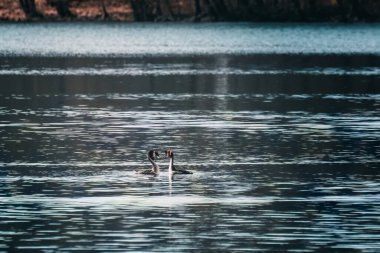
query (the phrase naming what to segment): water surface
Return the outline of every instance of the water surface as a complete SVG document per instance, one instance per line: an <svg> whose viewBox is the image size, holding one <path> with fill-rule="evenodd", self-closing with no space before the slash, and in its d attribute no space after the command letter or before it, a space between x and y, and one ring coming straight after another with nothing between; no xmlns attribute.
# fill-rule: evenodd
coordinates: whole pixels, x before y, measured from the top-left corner
<svg viewBox="0 0 380 253"><path fill-rule="evenodd" d="M193 24L156 25L86 24L60 24L0 24L0 30L13 36L0 38L0 138L0 252L79 252L87 251L110 252L222 252L240 251L277 252L379 252L380 177L378 171L380 163L380 99L379 50L373 36L379 33L378 25L333 26L327 25L303 25ZM176 164L192 171L193 175L177 175L171 182L167 175L168 161L162 156L158 162L162 173L156 177L136 175L133 170L150 168L145 154L152 148L162 151L168 147L174 150ZM115 36L138 35L141 40L152 33L155 37L164 32L172 36L170 42L160 37L150 43L130 46L116 43ZM254 47L251 42L262 43L272 35L271 46ZM54 33L63 34L59 47L48 44L58 38ZM173 47L183 43L184 30L190 40L189 46ZM45 34L41 39L45 46L34 43L35 34ZM342 35L352 34L346 47L342 47ZM315 36L322 34L330 35L316 41L302 35ZM206 46L195 46L194 40L206 41ZM240 36L225 36L226 33L244 34ZM30 45L24 42L30 32ZM99 41L101 47L95 47L93 41ZM80 41L92 42L82 47ZM110 34L95 40L99 34ZM204 34L217 34L218 39ZM7 44L18 39L19 44ZM74 38L75 43L65 43ZM300 39L300 44L291 44Z"/></svg>
<svg viewBox="0 0 380 253"><path fill-rule="evenodd" d="M142 23L138 24L112 23L44 23L18 24L2 23L0 27L0 55L6 55L83 56L94 55L110 57L124 55L135 56L158 55L204 55L227 54L237 55L254 54L373 54L379 55L380 24L374 24L299 24L295 23L281 24L227 23Z"/></svg>

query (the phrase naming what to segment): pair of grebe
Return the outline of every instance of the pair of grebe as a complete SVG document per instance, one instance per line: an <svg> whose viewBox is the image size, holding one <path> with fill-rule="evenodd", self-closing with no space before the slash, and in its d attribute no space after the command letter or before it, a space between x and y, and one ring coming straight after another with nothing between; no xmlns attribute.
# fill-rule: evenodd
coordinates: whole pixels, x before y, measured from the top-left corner
<svg viewBox="0 0 380 253"><path fill-rule="evenodd" d="M136 173L141 174L158 175L160 171L159 167L156 162L156 160L159 156L158 152L154 150L150 150L148 153L148 159L152 165L152 169L146 170L136 171ZM166 157L170 159L168 169L169 175L180 174L192 174L192 172L182 169L177 169L174 165L174 154L172 150L171 149L166 151L165 152Z"/></svg>

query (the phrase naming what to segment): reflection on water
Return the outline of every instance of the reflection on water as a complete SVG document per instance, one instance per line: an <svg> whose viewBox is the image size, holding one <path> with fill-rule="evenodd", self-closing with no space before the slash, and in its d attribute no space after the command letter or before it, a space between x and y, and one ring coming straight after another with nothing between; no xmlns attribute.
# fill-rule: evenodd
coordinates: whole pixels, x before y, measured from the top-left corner
<svg viewBox="0 0 380 253"><path fill-rule="evenodd" d="M254 54L370 54L379 55L380 24L374 24L297 24L293 23L285 24L221 23L155 23L128 24L122 23L82 23L31 23L22 25L9 23L0 24L0 33L2 37L0 41L0 55L86 56L91 55L103 56L150 55L204 55L227 54L237 55Z"/></svg>
<svg viewBox="0 0 380 253"><path fill-rule="evenodd" d="M2 57L0 64L0 251L17 252L75 252L79 251L118 252L149 252L154 251L177 252L283 251L296 252L376 252L380 251L380 177L378 170L380 163L380 114L379 57L372 55L214 55L210 56L187 56L104 58ZM152 148L162 150L173 147L176 154L176 165L192 171L193 175L176 175L170 183L167 174L168 161L162 155L158 162L162 173L156 177L135 174L134 169L151 168L145 154Z"/></svg>
<svg viewBox="0 0 380 253"><path fill-rule="evenodd" d="M360 76L379 76L380 70L377 56L365 55L345 55L337 57L329 57L318 55L264 55L257 54L238 56L225 55L203 56L156 56L112 58L103 58L90 56L84 57L67 57L63 58L57 57L33 57L32 62L30 57L4 57L0 63L0 75L33 76L135 76L145 76L149 75L156 76L202 76L233 77L257 75L262 77L269 76L306 76L310 75L327 76L347 76L351 77Z"/></svg>

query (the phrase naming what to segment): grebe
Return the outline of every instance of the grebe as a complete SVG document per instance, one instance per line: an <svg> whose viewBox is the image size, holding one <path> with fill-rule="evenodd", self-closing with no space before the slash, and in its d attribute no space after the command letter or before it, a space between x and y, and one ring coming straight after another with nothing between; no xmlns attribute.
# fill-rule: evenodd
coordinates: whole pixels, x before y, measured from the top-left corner
<svg viewBox="0 0 380 253"><path fill-rule="evenodd" d="M159 167L156 163L155 161L158 156L159 158L159 154L158 152L154 150L150 150L148 153L148 159L151 163L153 167L150 169L138 171L135 171L136 173L141 174L158 175L160 171Z"/></svg>
<svg viewBox="0 0 380 253"><path fill-rule="evenodd" d="M194 174L190 171L189 171L182 169L177 169L174 165L174 154L172 150L170 149L165 152L167 158L168 156L170 160L169 164L169 168L168 169L169 175L180 174Z"/></svg>

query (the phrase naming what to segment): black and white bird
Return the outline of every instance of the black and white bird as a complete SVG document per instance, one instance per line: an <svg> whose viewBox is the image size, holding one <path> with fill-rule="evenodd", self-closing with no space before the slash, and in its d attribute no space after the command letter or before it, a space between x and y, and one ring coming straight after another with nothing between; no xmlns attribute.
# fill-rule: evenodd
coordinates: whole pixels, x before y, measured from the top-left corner
<svg viewBox="0 0 380 253"><path fill-rule="evenodd" d="M148 159L152 165L152 168L150 169L148 169L136 171L135 172L139 174L154 175L158 175L160 171L159 167L156 162L156 160L159 156L159 154L158 152L154 150L150 150L148 153Z"/></svg>
<svg viewBox="0 0 380 253"><path fill-rule="evenodd" d="M176 168L174 165L174 154L172 150L170 149L165 152L166 156L167 157L171 160L169 162L169 166L168 171L170 177L170 175L179 174L193 174L192 172L187 170Z"/></svg>

